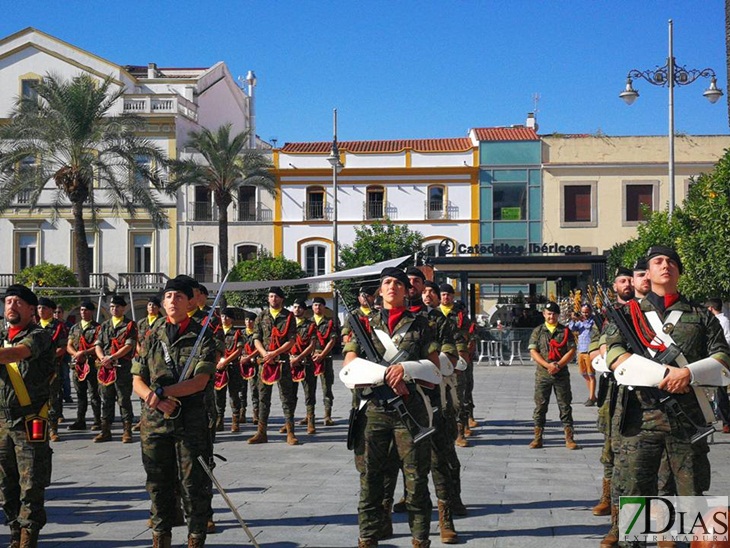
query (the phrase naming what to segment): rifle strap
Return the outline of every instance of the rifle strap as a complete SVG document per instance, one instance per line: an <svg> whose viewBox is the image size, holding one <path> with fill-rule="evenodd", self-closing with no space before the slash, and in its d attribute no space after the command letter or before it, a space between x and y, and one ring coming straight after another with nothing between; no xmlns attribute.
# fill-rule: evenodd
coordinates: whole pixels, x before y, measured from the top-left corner
<svg viewBox="0 0 730 548"><path fill-rule="evenodd" d="M14 362L6 364L6 369L17 398L26 419L36 416L31 409L31 399L27 388L24 381L17 362ZM47 401L41 408L37 415L44 418L48 417L49 406ZM14 346L7 341L4 341L4 348Z"/></svg>
<svg viewBox="0 0 730 548"><path fill-rule="evenodd" d="M389 362L392 362L399 352L397 346L402 340L405 335L410 329L414 322L410 321L401 326L393 335L392 337L386 332L379 329L373 329L377 337L385 349L385 352L383 358Z"/></svg>
<svg viewBox="0 0 730 548"><path fill-rule="evenodd" d="M430 398L422 389L420 385L416 383L416 390L420 396L422 398L426 408L428 417L428 426L429 428L433 426L433 408L431 403Z"/></svg>

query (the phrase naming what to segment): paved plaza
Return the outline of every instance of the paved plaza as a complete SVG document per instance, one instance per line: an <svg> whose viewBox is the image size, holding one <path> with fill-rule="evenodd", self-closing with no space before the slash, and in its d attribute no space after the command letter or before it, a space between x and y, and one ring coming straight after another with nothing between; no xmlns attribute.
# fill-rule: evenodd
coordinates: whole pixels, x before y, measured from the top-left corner
<svg viewBox="0 0 730 548"><path fill-rule="evenodd" d="M551 405L544 449L528 450L532 429L533 366L519 365L499 367L479 365L475 373L476 414L480 423L470 448L456 448L462 464L463 498L470 516L454 520L463 545L478 547L545 547L578 548L598 545L607 528L609 518L592 516L590 509L599 497L602 468L599 462L602 439L595 429L596 408L585 408L586 384L571 365L577 438L583 450L569 452L564 446L555 403ZM248 446L245 441L255 430L249 422L239 434L221 433L214 451L227 459L214 470L262 547L276 548L356 546L358 533L357 521L358 479L351 452L345 448L346 420L351 400L346 388L338 382L335 393L336 427L318 427L318 434L309 437L298 427L300 446L286 446L285 435L275 433L282 424L280 403L274 396L268 445ZM113 443L94 444L91 432L69 433L62 428L62 441L55 444L53 482L47 493L48 524L41 533L41 547L106 548L151 546L151 531L146 527L150 503L146 492L137 433L134 444L121 444L121 424L115 424ZM207 547L249 546L248 538L217 492L213 500L219 532L208 537ZM710 455L713 468L712 495L730 494L730 435L716 433ZM395 514L394 519L395 538L379 543L383 547L411 547L406 514ZM186 540L185 528L174 529L173 546L183 546ZM431 536L434 548L440 547L435 510ZM74 417L73 405L64 407L67 419ZM0 545L8 538L6 528L0 535ZM299 417L303 409L300 390ZM317 408L321 420L321 402Z"/></svg>

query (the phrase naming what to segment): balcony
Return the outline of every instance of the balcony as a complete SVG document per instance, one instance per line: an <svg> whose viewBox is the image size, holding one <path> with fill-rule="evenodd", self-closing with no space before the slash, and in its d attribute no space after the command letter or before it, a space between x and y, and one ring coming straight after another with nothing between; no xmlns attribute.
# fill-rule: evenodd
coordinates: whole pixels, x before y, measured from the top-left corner
<svg viewBox="0 0 730 548"><path fill-rule="evenodd" d="M201 222L218 222L218 211L217 207L213 202L203 201L189 202L189 211L191 215L190 221Z"/></svg>
<svg viewBox="0 0 730 548"><path fill-rule="evenodd" d="M305 221L331 221L333 216L332 210L332 206L325 206L322 202L316 201L311 201L302 203L303 219Z"/></svg>
<svg viewBox="0 0 730 548"><path fill-rule="evenodd" d="M169 277L163 273L128 273L119 273L119 281L116 289L127 289L132 288L133 290L148 289L158 289L166 284Z"/></svg>
<svg viewBox="0 0 730 548"><path fill-rule="evenodd" d="M1 275L0 273L0 288L6 288L15 283L16 276L17 275L13 274L2 273Z"/></svg>
<svg viewBox="0 0 730 548"><path fill-rule="evenodd" d="M393 219L397 219L397 208L389 204L379 201L366 201L363 205L363 220L376 220Z"/></svg>
<svg viewBox="0 0 730 548"><path fill-rule="evenodd" d="M177 94L160 94L156 95L134 94L124 95L123 106L123 111L125 114L148 115L160 115L179 114L193 121L197 121L198 116L196 104Z"/></svg>
<svg viewBox="0 0 730 548"><path fill-rule="evenodd" d="M454 206L449 202L445 204L440 200L426 200L424 202L425 220L437 220L441 219L446 220L458 218L459 212L458 206Z"/></svg>
<svg viewBox="0 0 730 548"><path fill-rule="evenodd" d="M237 219L239 222L252 223L269 223L273 221L273 211L269 208L265 207L261 202L257 202L254 209L249 206L253 204L240 204L238 210Z"/></svg>
<svg viewBox="0 0 730 548"><path fill-rule="evenodd" d="M308 284L310 294L311 293L327 293L331 292L332 286L332 282L326 281L313 283Z"/></svg>

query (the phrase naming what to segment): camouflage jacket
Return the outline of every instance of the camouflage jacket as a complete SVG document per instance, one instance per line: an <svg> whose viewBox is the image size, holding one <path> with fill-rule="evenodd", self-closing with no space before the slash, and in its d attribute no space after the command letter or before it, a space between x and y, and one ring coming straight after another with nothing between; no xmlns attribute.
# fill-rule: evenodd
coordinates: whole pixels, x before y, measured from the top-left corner
<svg viewBox="0 0 730 548"><path fill-rule="evenodd" d="M191 318L202 326L207 326L215 344L217 354L222 355L225 353L225 348L224 335L221 322L220 317L214 313L211 317L209 323L207 318L210 307L206 307L205 309L197 309Z"/></svg>
<svg viewBox="0 0 730 548"><path fill-rule="evenodd" d="M428 307L421 302L420 306L408 308L411 312L423 315L428 319L436 335L436 340L439 345L439 351L450 355L458 359L458 352L456 346L454 335L455 327L454 323L447 318L439 309Z"/></svg>
<svg viewBox="0 0 730 548"><path fill-rule="evenodd" d="M41 325L42 328L48 330L52 335L52 339L55 349L61 348L64 350L63 354L66 354L66 348L68 341L68 330L64 322L59 321L55 319L51 319L49 323L44 327ZM62 355L61 357L56 359L60 364L66 357Z"/></svg>
<svg viewBox="0 0 730 548"><path fill-rule="evenodd" d="M315 325L316 329L315 348L318 350L323 350L331 340L335 340L336 341L339 337L337 322L331 318L329 319L325 317L318 325L313 316L312 321ZM332 354L331 351L327 358L331 358Z"/></svg>
<svg viewBox="0 0 730 548"><path fill-rule="evenodd" d="M226 334L224 327L220 330L223 331L225 348L224 356L227 357L234 353L239 349L244 347L245 342L245 338L239 329L231 327Z"/></svg>
<svg viewBox="0 0 730 548"><path fill-rule="evenodd" d="M469 347L472 342L476 340L476 325L468 316L467 312L464 307L457 304L451 310L448 315L444 314L441 308L435 309L451 321L453 325L453 336L458 352L469 352Z"/></svg>
<svg viewBox="0 0 730 548"><path fill-rule="evenodd" d="M576 348L575 338L568 327L558 322L555 330L551 334L544 323L534 329L530 337L528 345L529 350L536 350L542 358L549 362L558 361L568 353L572 349ZM555 376L569 375L568 368L564 366ZM549 375L546 369L539 365L537 365L538 372Z"/></svg>
<svg viewBox="0 0 730 548"><path fill-rule="evenodd" d="M136 323L125 317L115 328L111 318L101 324L101 328L95 344L101 347L105 355L110 355L125 345L130 345L132 350L118 361L120 365L130 365L135 352L138 334Z"/></svg>
<svg viewBox="0 0 730 548"><path fill-rule="evenodd" d="M18 368L31 400L30 409L26 410L22 409L16 395L15 390L9 378L7 365L0 365L0 417L10 421L14 427L22 422L25 415L38 413L50 396L50 387L49 380L54 370L54 352L55 348L50 331L42 328L35 323L31 323L10 341L7 327L0 329L0 340L3 346L16 346L21 344L27 346L31 351L31 355L26 359L18 362Z"/></svg>
<svg viewBox="0 0 730 548"><path fill-rule="evenodd" d="M253 340L260 340L266 350L273 350L278 348L290 341L295 340L296 334L296 321L292 312L283 308L274 320L268 308L262 311L257 317L254 324L254 328ZM281 355L280 359L286 359L286 355Z"/></svg>
<svg viewBox="0 0 730 548"><path fill-rule="evenodd" d="M303 318L301 323L297 323L295 343L290 352L290 355L297 356L307 348L314 337L316 338L315 332L317 328L313 321L306 318Z"/></svg>
<svg viewBox="0 0 730 548"><path fill-rule="evenodd" d="M76 351L87 350L93 346L94 346L101 327L99 323L93 320L89 322L85 330L80 322L74 325L69 332L69 342ZM86 359L87 363L93 364L96 359L95 354L87 354Z"/></svg>

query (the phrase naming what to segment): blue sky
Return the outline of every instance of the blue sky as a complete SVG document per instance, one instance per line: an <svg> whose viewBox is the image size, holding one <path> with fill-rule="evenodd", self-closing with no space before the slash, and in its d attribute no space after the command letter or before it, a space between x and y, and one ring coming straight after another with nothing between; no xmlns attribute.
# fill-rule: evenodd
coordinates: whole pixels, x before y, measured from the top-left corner
<svg viewBox="0 0 730 548"><path fill-rule="evenodd" d="M257 76L257 133L264 139L276 138L280 147L284 142L330 140L332 109L338 108L340 140L463 137L469 128L521 124L534 108L534 94L539 94L537 113L540 133L586 133L662 135L667 133L667 90L638 80L635 85L642 96L629 108L618 97L629 69L652 69L666 62L668 45L667 20L673 18L676 63L692 68L714 68L721 89L727 89L723 1L581 0L384 1L205 1L77 1L0 0L0 36L6 36L30 25L118 64L196 67L225 61L235 77L253 69ZM711 106L701 95L710 82L704 79L675 91L676 132L696 134L728 134L728 116L726 98Z"/></svg>

